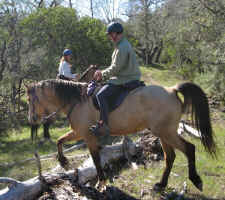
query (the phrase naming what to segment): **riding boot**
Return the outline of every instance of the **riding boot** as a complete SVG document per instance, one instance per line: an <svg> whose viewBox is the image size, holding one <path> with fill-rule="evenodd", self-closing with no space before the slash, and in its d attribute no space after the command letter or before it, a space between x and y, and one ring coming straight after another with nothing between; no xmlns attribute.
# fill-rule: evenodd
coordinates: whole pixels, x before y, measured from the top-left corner
<svg viewBox="0 0 225 200"><path fill-rule="evenodd" d="M105 123L99 123L99 122L95 125L93 125L88 129L98 138L100 145L108 145L112 144L110 136L110 130L107 124Z"/></svg>

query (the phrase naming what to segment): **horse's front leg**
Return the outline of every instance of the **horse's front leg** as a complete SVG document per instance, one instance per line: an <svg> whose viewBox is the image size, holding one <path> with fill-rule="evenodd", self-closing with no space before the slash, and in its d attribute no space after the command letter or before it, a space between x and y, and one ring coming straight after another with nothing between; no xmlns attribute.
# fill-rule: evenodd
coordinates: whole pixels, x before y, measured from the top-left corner
<svg viewBox="0 0 225 200"><path fill-rule="evenodd" d="M104 174L104 172L101 166L100 151L100 147L97 142L97 139L94 137L89 138L85 139L85 141L88 147L94 163L96 168L98 179L97 189L101 191L105 189L106 182L106 178Z"/></svg>
<svg viewBox="0 0 225 200"><path fill-rule="evenodd" d="M67 170L69 166L69 162L67 158L64 156L62 148L63 143L74 140L75 141L77 141L81 139L80 135L76 133L72 130L70 131L64 135L60 137L57 141L57 143L58 153L57 158L60 164L63 168Z"/></svg>

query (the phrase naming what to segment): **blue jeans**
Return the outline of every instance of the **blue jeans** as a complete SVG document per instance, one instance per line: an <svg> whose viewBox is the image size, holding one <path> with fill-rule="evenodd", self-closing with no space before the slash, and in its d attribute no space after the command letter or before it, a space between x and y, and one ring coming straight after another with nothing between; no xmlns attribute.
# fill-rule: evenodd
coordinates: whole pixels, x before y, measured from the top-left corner
<svg viewBox="0 0 225 200"><path fill-rule="evenodd" d="M108 125L108 116L109 110L108 99L113 96L117 94L118 90L122 90L121 89L119 85L110 84L106 84L100 89L96 95L96 97L100 110L100 120L101 120Z"/></svg>

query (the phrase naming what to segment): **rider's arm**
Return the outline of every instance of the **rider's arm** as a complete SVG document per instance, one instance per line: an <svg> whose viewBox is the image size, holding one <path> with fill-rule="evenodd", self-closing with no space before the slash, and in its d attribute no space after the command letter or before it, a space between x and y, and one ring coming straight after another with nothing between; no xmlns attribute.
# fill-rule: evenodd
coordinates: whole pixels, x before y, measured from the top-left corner
<svg viewBox="0 0 225 200"><path fill-rule="evenodd" d="M60 68L59 73L64 76L68 78L74 79L75 77L76 79L76 74L72 74L71 72L71 68L69 64L68 63L64 61L64 62L61 63L60 66L61 64Z"/></svg>
<svg viewBox="0 0 225 200"><path fill-rule="evenodd" d="M127 49L123 48L117 48L119 49L115 49L112 56L112 62L110 66L104 70L102 70L102 76L104 80L110 79L109 78L117 75L123 67L125 67L127 63L126 63L128 59L128 53Z"/></svg>

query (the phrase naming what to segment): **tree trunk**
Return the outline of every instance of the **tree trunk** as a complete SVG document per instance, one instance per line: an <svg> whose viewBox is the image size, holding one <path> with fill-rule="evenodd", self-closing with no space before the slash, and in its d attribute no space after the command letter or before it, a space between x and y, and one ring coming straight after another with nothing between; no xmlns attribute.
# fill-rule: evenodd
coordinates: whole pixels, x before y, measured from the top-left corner
<svg viewBox="0 0 225 200"><path fill-rule="evenodd" d="M161 39L160 44L159 49L158 49L155 61L155 63L159 63L159 61L163 47L163 42Z"/></svg>

